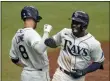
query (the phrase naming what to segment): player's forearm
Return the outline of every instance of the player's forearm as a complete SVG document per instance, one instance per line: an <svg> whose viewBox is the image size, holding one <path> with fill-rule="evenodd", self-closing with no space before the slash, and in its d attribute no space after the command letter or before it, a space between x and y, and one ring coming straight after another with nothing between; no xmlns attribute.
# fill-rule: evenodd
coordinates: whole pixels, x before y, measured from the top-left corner
<svg viewBox="0 0 110 81"><path fill-rule="evenodd" d="M17 64L16 62L16 65L21 67L25 67L25 66L20 60Z"/></svg>
<svg viewBox="0 0 110 81"><path fill-rule="evenodd" d="M18 59L20 58L16 59L11 59L13 63L17 65L17 66L24 67L25 65Z"/></svg>
<svg viewBox="0 0 110 81"><path fill-rule="evenodd" d="M47 48L47 47L44 43L45 39L46 39L49 37L49 33L48 32L44 32L43 36L41 40L38 44L35 45L35 50L36 48L37 52L41 54L44 53Z"/></svg>
<svg viewBox="0 0 110 81"><path fill-rule="evenodd" d="M83 70L87 73L89 73L97 70L98 69L104 69L100 67L103 67L102 63L94 62L92 64L85 69Z"/></svg>

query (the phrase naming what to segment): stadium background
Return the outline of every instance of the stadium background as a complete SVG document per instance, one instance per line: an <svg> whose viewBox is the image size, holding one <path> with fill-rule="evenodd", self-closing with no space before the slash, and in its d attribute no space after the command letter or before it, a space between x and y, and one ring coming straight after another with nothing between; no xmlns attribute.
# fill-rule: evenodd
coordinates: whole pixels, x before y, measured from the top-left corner
<svg viewBox="0 0 110 81"><path fill-rule="evenodd" d="M20 74L22 69L19 67L18 67L11 62L9 57L9 53L11 42L11 40L18 28L22 28L23 26L23 22L21 21L20 12L23 7L29 5L35 6L39 11L41 16L43 17L43 20L38 24L38 28L35 30L38 31L42 36L43 32L43 25L46 24L51 24L53 27L53 29L50 35L51 36L55 34L62 29L66 27L70 29L70 25L71 21L67 19L70 18L73 11L78 10L82 10L88 13L90 17L90 21L88 29L88 31L92 34L102 43L102 47L104 51L106 60L105 58L104 68L106 68L102 71L98 71L87 75L86 81L109 81L109 13L109 2L2 2L1 5L1 9L2 17L1 21L2 25L2 55L1 59L2 63L2 81L20 81ZM59 48L55 49L50 49L49 47L48 52L50 54L48 54L50 62L50 76L52 77L55 70L57 66L56 60L59 52Z"/></svg>

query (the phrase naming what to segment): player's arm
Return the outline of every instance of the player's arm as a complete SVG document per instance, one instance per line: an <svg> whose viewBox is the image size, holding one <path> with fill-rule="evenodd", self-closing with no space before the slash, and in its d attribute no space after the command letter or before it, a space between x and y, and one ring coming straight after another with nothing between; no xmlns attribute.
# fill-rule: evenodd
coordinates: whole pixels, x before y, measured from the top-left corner
<svg viewBox="0 0 110 81"><path fill-rule="evenodd" d="M93 62L93 63L83 70L82 71L84 75L88 73L94 72L95 71L99 69L103 69L103 62L99 63L100 62Z"/></svg>
<svg viewBox="0 0 110 81"><path fill-rule="evenodd" d="M88 74L86 73L90 73L93 72L99 69L103 69L104 58L104 54L101 48L100 44L99 44L95 46L91 52L91 54L90 54L93 62L86 68L81 70L77 69L75 73L71 73L73 74L73 77L78 78L82 76Z"/></svg>
<svg viewBox="0 0 110 81"><path fill-rule="evenodd" d="M20 67L24 67L25 65L18 59L20 58L14 59L16 58L11 58L11 61L15 64Z"/></svg>
<svg viewBox="0 0 110 81"><path fill-rule="evenodd" d="M47 39L49 37L49 33L52 29L52 26L48 24L45 24L44 27L44 33L42 39L37 41L38 37L37 39L37 36L34 35L35 40L34 43L33 45L33 43L31 44L32 46L36 51L37 52L40 54L42 54L46 51L47 47L44 43L45 39ZM30 39L33 40L33 38ZM31 41L30 40L30 42L31 42Z"/></svg>
<svg viewBox="0 0 110 81"><path fill-rule="evenodd" d="M46 44L44 45L47 45L49 47L54 48L58 47L61 43L61 33L62 31L58 32L57 34L50 38L47 38L44 43Z"/></svg>
<svg viewBox="0 0 110 81"><path fill-rule="evenodd" d="M86 68L81 70L79 69L73 69L73 72L71 72L72 77L78 79L76 78L80 78L82 76L87 75L85 74L93 72L99 69L103 69L103 62L99 63L100 62L94 62Z"/></svg>
<svg viewBox="0 0 110 81"><path fill-rule="evenodd" d="M96 45L91 52L91 54L90 54L93 62L92 63L92 64L85 69L87 73L89 73L97 70L98 69L104 69L103 66L104 61L105 57L104 59L104 54L101 48L101 46L99 42L97 45L96 43Z"/></svg>
<svg viewBox="0 0 110 81"><path fill-rule="evenodd" d="M23 67L25 66L19 59L18 55L16 54L15 49L13 46L13 42L12 44L9 55L12 62L18 66Z"/></svg>

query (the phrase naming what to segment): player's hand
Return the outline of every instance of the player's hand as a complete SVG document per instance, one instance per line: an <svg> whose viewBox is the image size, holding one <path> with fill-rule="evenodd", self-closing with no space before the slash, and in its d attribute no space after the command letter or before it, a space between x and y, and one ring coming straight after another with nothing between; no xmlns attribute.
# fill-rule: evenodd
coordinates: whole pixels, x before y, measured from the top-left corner
<svg viewBox="0 0 110 81"><path fill-rule="evenodd" d="M71 71L71 76L76 79L81 77L85 75L87 73L83 70L75 69L74 68L72 73Z"/></svg>
<svg viewBox="0 0 110 81"><path fill-rule="evenodd" d="M55 40L52 38L47 38L44 43L46 44L44 45L51 47L52 48L56 48L57 46Z"/></svg>
<svg viewBox="0 0 110 81"><path fill-rule="evenodd" d="M44 32L48 32L48 33L52 30L52 26L48 24L45 24L44 27Z"/></svg>

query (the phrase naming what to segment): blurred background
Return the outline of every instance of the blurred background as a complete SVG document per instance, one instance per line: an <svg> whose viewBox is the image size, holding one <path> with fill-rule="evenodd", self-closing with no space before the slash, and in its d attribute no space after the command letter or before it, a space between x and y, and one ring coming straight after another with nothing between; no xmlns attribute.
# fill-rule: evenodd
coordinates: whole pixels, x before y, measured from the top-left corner
<svg viewBox="0 0 110 81"><path fill-rule="evenodd" d="M38 26L36 30L42 37L43 31L43 25L46 24L51 24L53 27L53 29L49 36L51 36L55 34L61 30L62 29L66 27L66 28L70 28L71 22L71 21L67 19L70 18L72 14L75 10L82 10L89 14L90 20L89 27L88 25L88 30L91 34L95 36L96 38L97 39L102 42L108 42L109 40L109 13L109 2L16 2L3 2L2 0L1 5L1 10L2 18L1 16L2 32L2 68L2 81L20 81L20 74L22 69L11 63L9 56L9 49L10 51L12 37L13 37L15 33L18 29L23 27L23 22L22 22L20 14L21 14L21 9L25 6L34 6L38 9L40 14L43 18L38 24ZM47 51L51 51L54 49L50 49ZM108 78L107 76L106 78ZM88 81L90 81L89 79ZM105 81L107 81L106 79Z"/></svg>

